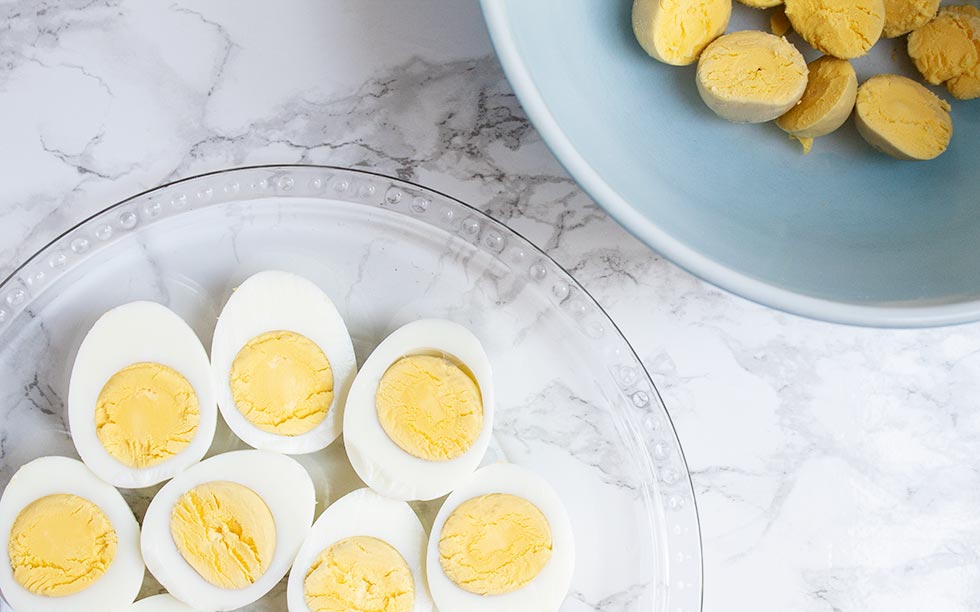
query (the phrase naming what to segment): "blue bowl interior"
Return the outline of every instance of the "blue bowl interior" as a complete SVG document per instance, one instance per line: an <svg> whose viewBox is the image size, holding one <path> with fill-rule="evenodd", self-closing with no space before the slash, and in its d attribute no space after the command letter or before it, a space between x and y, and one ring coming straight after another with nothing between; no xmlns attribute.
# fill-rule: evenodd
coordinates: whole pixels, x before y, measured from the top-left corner
<svg viewBox="0 0 980 612"><path fill-rule="evenodd" d="M694 66L672 68L648 57L635 41L630 26L631 0L502 0L512 39L542 100L578 154L619 195L655 226L708 258L750 278L795 293L836 302L866 306L916 306L958 304L980 299L980 101L955 101L941 87L934 90L951 102L955 133L949 150L935 161L918 163L896 161L875 151L860 138L852 120L834 134L818 140L809 156L773 124L735 125L715 117L700 100L694 83ZM854 62L861 80L883 71L916 76L904 50L905 38L880 41L869 55ZM769 12L754 11L737 4L729 30L768 29ZM790 38L810 60L819 55L793 34Z"/></svg>

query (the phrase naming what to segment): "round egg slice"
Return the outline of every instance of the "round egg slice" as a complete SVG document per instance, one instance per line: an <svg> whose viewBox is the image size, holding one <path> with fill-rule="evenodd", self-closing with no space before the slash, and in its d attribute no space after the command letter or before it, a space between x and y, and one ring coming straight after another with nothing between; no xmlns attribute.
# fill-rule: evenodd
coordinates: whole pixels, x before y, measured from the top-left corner
<svg viewBox="0 0 980 612"><path fill-rule="evenodd" d="M405 501L434 499L447 493L464 480L478 467L486 452L492 433L494 402L491 370L488 358L478 339L466 328L450 321L430 319L412 322L394 331L372 352L359 371L349 393L344 418L344 442L351 464L361 479L374 490L388 497Z"/></svg>
<svg viewBox="0 0 980 612"><path fill-rule="evenodd" d="M144 575L144 565L139 548L140 530L132 511L116 489L101 480L81 462L70 458L52 456L37 459L23 466L14 474L0 498L0 531L5 537L6 545L0 548L0 587L6 600L15 610L38 612L99 612L126 608L137 597Z"/></svg>
<svg viewBox="0 0 980 612"><path fill-rule="evenodd" d="M196 334L177 314L155 302L137 301L114 308L101 316L86 335L76 355L71 374L68 397L68 417L72 440L81 459L103 480L120 488L141 488L162 482L200 460L206 453L214 436L217 414L208 356Z"/></svg>
<svg viewBox="0 0 980 612"><path fill-rule="evenodd" d="M194 607L218 610L230 610L248 605L265 595L286 574L311 525L315 504L313 483L304 468L295 460L281 454L257 450L227 452L210 458L181 473L163 487L152 500L144 517L141 546L147 568L174 598Z"/></svg>
<svg viewBox="0 0 980 612"><path fill-rule="evenodd" d="M470 612L556 612L569 591L575 560L575 546L570 522L560 498L546 481L522 468L511 464L495 464L481 469L450 495L438 513L431 532L427 554L427 576L433 600L438 610L466 610Z"/></svg>
<svg viewBox="0 0 980 612"><path fill-rule="evenodd" d="M231 430L245 442L256 448L290 454L310 453L326 447L341 434L345 396L356 371L355 357L351 340L345 324L333 303L319 287L305 278L282 271L264 271L251 276L236 289L223 308L215 329L212 346L212 372L220 410Z"/></svg>
<svg viewBox="0 0 980 612"><path fill-rule="evenodd" d="M191 607L181 602L168 594L162 594L145 598L138 601L129 608L129 612L207 612L207 611Z"/></svg>
<svg viewBox="0 0 980 612"><path fill-rule="evenodd" d="M349 612L366 612L376 610L391 612L432 612L433 606L425 576L426 534L415 512L404 502L386 498L366 487L349 493L327 508L314 524L293 565L287 587L288 608L292 612L320 612L342 610Z"/></svg>

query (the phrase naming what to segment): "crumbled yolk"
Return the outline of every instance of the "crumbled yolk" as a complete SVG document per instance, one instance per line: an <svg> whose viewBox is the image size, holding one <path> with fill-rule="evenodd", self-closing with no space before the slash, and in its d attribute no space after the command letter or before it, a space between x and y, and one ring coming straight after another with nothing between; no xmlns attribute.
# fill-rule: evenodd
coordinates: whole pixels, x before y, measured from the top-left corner
<svg viewBox="0 0 980 612"><path fill-rule="evenodd" d="M36 500L20 511L13 524L9 535L8 552L14 578L23 588L36 595L56 597L71 595L85 589L102 577L113 561L117 546L117 535L110 521L99 507L87 499L72 494L54 494Z"/></svg>
<svg viewBox="0 0 980 612"><path fill-rule="evenodd" d="M227 589L240 589L251 585L263 575L271 563L276 545L276 530L274 520L268 506L258 494L241 484L224 481L214 481L199 485L185 493L178 499L171 512L170 529L173 540L184 560L203 578L212 585Z"/></svg>
<svg viewBox="0 0 980 612"><path fill-rule="evenodd" d="M510 494L490 494L468 500L459 505L446 520L440 535L439 546L440 562L443 570L454 583L466 591L480 595L500 595L518 590L530 583L546 566L552 556L552 536L550 526L541 511L529 501Z"/></svg>
<svg viewBox="0 0 980 612"><path fill-rule="evenodd" d="M310 431L325 419L334 397L334 381L331 365L320 347L304 336L290 331L271 331L251 339L239 352L233 362L230 374L231 391L237 408L248 421L263 431L286 436L296 436Z"/></svg>
<svg viewBox="0 0 980 612"><path fill-rule="evenodd" d="M885 19L885 11L884 0L786 0L786 13L795 31L805 40L823 53L844 59L850 59L865 55L882 35Z"/></svg>
<svg viewBox="0 0 980 612"><path fill-rule="evenodd" d="M118 461L132 468L146 468L160 463L182 452L190 443L196 433L200 417L198 398L192 386L180 373L159 363L141 362L126 367L112 376L103 387L96 402L95 415L96 434L106 451Z"/></svg>
<svg viewBox="0 0 980 612"><path fill-rule="evenodd" d="M375 402L380 424L390 439L404 451L416 457L431 461L446 461L460 456L470 449L483 429L483 408L481 392L474 378L454 362L443 357L424 355L414 355L401 358L389 367L380 380L376 391Z"/></svg>
<svg viewBox="0 0 980 612"><path fill-rule="evenodd" d="M905 34L925 25L935 16L939 8L940 0L885 0L885 22L883 31L884 37L893 38Z"/></svg>
<svg viewBox="0 0 980 612"><path fill-rule="evenodd" d="M321 553L314 562L307 573L304 583L305 601L311 612L411 612L414 606L415 590L413 578L409 567L399 552L385 542L372 537L356 536L336 542Z"/></svg>
<svg viewBox="0 0 980 612"><path fill-rule="evenodd" d="M980 10L968 5L943 7L936 18L911 33L908 38L908 53L925 80L932 84L946 83L948 91L958 98L965 99L980 97Z"/></svg>

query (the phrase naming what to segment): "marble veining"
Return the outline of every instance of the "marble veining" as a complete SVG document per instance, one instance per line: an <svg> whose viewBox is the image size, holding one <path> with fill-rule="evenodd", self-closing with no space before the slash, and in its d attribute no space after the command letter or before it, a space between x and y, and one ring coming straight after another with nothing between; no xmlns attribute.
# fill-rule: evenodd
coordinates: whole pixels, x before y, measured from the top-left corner
<svg viewBox="0 0 980 612"><path fill-rule="evenodd" d="M0 201L0 273L8 272L60 232L117 199L170 180L230 166L265 163L320 163L369 169L418 182L464 200L525 235L563 265L598 299L629 338L664 397L680 435L698 495L705 554L705 610L966 611L980 609L980 463L976 450L980 441L980 325L921 331L882 331L833 326L767 310L706 285L647 250L602 213L561 169L526 118L495 61L473 0L295 0L279 3L9 0L0 4L0 174L5 188ZM627 584L573 595L579 610L636 610L647 586ZM0 389L0 396L13 412L43 406L57 413L61 401L40 379L20 389ZM39 440L65 443L64 432L35 433ZM14 433L0 421L0 453ZM45 339L24 349L46 353L51 339ZM155 280L179 301L166 280Z"/></svg>

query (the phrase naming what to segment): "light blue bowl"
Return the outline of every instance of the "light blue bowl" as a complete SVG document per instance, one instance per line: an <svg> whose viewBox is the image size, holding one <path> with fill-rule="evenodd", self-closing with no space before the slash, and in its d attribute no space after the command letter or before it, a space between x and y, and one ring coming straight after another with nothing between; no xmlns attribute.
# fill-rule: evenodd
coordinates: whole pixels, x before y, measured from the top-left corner
<svg viewBox="0 0 980 612"><path fill-rule="evenodd" d="M569 173L619 222L654 249L695 274L723 288L766 305L815 318L853 324L896 327L940 325L980 320L980 100L957 102L941 89L934 90L951 101L955 133L949 150L935 161L918 163L896 161L872 150L859 136L851 120L834 135L819 139L808 157L774 125L736 125L717 118L701 102L694 83L694 67L670 67L649 58L636 43L630 28L631 0L481 0L490 32L505 71L529 116ZM904 51L904 39L880 42L869 56L854 62L861 79L882 71L915 75ZM738 6L729 30L766 28L768 14ZM793 37L809 61L816 53Z"/></svg>

